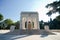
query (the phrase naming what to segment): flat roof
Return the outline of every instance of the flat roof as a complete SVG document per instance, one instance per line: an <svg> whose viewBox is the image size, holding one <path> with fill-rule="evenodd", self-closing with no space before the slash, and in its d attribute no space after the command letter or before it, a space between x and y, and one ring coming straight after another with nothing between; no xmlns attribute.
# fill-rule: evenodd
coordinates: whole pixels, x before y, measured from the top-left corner
<svg viewBox="0 0 60 40"><path fill-rule="evenodd" d="M21 14L38 14L38 12L21 12Z"/></svg>

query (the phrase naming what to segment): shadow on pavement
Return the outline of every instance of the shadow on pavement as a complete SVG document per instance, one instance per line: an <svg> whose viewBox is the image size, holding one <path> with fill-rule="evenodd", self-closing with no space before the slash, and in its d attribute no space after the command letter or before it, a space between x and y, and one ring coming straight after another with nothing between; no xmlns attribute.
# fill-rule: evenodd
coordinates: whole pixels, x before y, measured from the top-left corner
<svg viewBox="0 0 60 40"><path fill-rule="evenodd" d="M22 38L27 37L32 35L33 34L28 34L22 35L18 34L18 31L17 34L12 33L11 35L11 32L7 32L9 33L1 34L0 36L0 40L13 40ZM43 38L48 36L49 35L57 35L55 33L44 31L41 32L37 35L41 35L42 36L39 36ZM36 34L35 33L35 35L36 35Z"/></svg>
<svg viewBox="0 0 60 40"><path fill-rule="evenodd" d="M42 31L44 32L41 32L40 36L41 35L40 37L44 38L42 37L47 37L49 35L55 35L57 34L50 32L46 31Z"/></svg>
<svg viewBox="0 0 60 40"><path fill-rule="evenodd" d="M9 33L1 34L0 35L0 40L13 40L22 38L27 37L32 35L29 34L23 35L15 34L11 34L11 32L7 32Z"/></svg>

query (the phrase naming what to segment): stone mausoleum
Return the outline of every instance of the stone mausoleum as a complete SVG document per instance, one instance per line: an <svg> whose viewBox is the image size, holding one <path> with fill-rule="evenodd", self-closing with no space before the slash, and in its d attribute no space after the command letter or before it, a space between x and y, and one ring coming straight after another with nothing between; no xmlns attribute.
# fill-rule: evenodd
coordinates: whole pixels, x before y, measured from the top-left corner
<svg viewBox="0 0 60 40"><path fill-rule="evenodd" d="M39 24L39 19L38 12L21 12L20 16L21 14L20 19L20 32L21 34L25 33L28 34L32 33L32 34L37 31L37 33L39 29L40 31Z"/></svg>

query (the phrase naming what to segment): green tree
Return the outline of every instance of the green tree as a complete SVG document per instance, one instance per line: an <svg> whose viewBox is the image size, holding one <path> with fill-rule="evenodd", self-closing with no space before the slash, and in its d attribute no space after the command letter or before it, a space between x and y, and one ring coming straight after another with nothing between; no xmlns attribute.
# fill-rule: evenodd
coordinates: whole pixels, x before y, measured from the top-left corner
<svg viewBox="0 0 60 40"><path fill-rule="evenodd" d="M56 1L52 3L46 5L46 8L50 8L49 12L45 13L49 16L50 16L55 13L58 12L59 13L59 17L58 15L52 22L52 24L50 20L50 24L49 22L51 28L55 29L60 29L60 4L60 0L58 1ZM53 23L53 26L52 25ZM51 27L51 26L52 26L52 27Z"/></svg>
<svg viewBox="0 0 60 40"><path fill-rule="evenodd" d="M0 30L2 28L2 24L3 16L0 12Z"/></svg>
<svg viewBox="0 0 60 40"><path fill-rule="evenodd" d="M3 16L0 12L0 21L2 21L3 20Z"/></svg>
<svg viewBox="0 0 60 40"><path fill-rule="evenodd" d="M54 13L59 12L60 15L60 1L56 1L54 2L47 5L46 4L46 8L51 8L51 10L46 14L49 16L50 16Z"/></svg>
<svg viewBox="0 0 60 40"><path fill-rule="evenodd" d="M7 24L7 29L9 29L12 24L14 24L12 20L11 19L7 19L3 21Z"/></svg>
<svg viewBox="0 0 60 40"><path fill-rule="evenodd" d="M57 21L60 21L60 15L55 18Z"/></svg>
<svg viewBox="0 0 60 40"><path fill-rule="evenodd" d="M39 23L40 27L40 29L44 29L44 23L42 19Z"/></svg>
<svg viewBox="0 0 60 40"><path fill-rule="evenodd" d="M18 22L15 22L15 26L17 27L14 28L19 29L20 25L20 21L16 21Z"/></svg>

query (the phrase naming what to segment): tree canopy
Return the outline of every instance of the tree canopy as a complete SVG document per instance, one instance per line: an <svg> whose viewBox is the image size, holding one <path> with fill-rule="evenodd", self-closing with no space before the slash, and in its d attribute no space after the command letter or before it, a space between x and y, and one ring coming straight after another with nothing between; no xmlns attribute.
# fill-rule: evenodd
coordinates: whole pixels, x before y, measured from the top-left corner
<svg viewBox="0 0 60 40"><path fill-rule="evenodd" d="M55 18L57 21L60 21L60 15Z"/></svg>
<svg viewBox="0 0 60 40"><path fill-rule="evenodd" d="M2 21L3 20L3 16L0 12L0 21Z"/></svg>
<svg viewBox="0 0 60 40"><path fill-rule="evenodd" d="M46 5L46 9L47 8L51 7L49 8L53 7L52 8L47 14L49 16L50 16L54 13L59 12L60 15L60 1L56 1L52 3Z"/></svg>
<svg viewBox="0 0 60 40"><path fill-rule="evenodd" d="M16 21L18 22L15 22L15 26L17 27L14 28L19 29L20 25L20 21Z"/></svg>
<svg viewBox="0 0 60 40"><path fill-rule="evenodd" d="M13 21L11 19L7 19L3 21L8 25L13 24Z"/></svg>
<svg viewBox="0 0 60 40"><path fill-rule="evenodd" d="M14 22L10 19L5 19L4 22L5 22L7 26L6 29L10 29L10 27L13 23Z"/></svg>

